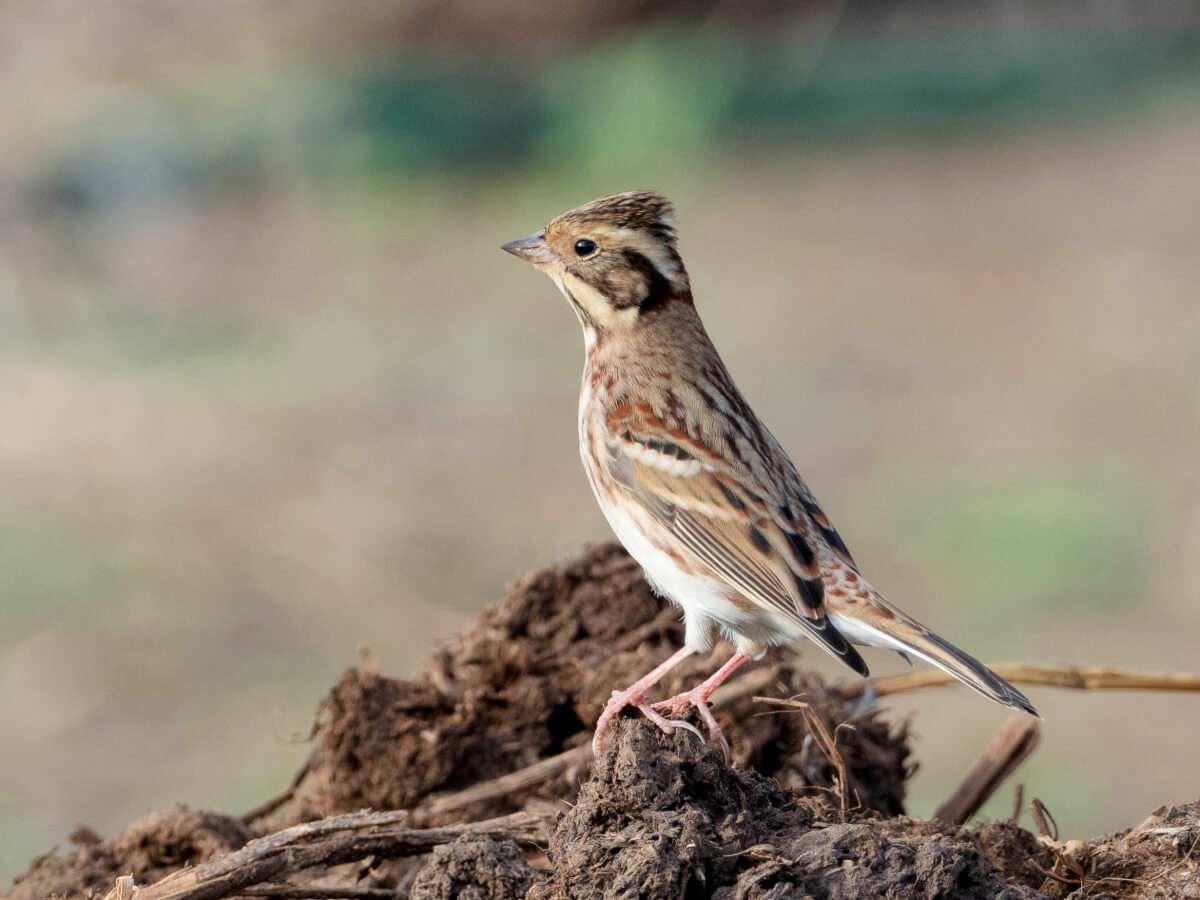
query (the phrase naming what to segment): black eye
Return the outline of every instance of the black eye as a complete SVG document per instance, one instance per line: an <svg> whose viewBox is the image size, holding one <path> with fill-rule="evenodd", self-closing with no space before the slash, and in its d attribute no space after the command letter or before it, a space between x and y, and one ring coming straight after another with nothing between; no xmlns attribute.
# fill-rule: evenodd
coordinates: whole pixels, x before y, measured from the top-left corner
<svg viewBox="0 0 1200 900"><path fill-rule="evenodd" d="M587 239L580 239L574 245L574 250L577 256L582 258L588 256L598 248L594 241Z"/></svg>

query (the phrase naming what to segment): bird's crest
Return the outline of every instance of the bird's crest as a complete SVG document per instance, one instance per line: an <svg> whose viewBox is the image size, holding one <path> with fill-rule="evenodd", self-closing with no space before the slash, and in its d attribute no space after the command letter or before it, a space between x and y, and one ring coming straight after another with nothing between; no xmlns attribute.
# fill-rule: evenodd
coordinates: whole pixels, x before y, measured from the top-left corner
<svg viewBox="0 0 1200 900"><path fill-rule="evenodd" d="M600 226L649 232L673 248L676 240L674 208L670 201L656 192L643 190L624 192L595 200L560 215L549 225L548 230L558 226L579 227Z"/></svg>

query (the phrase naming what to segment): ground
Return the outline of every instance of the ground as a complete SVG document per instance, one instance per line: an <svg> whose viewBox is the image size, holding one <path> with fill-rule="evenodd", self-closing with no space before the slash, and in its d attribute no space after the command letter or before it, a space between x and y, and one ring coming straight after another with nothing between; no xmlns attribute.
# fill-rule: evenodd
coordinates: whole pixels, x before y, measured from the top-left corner
<svg viewBox="0 0 1200 900"><path fill-rule="evenodd" d="M587 749L591 726L613 685L632 681L681 638L676 615L650 592L636 565L616 545L604 545L554 568L530 574L433 658L419 678L401 682L368 668L346 672L321 705L309 758L286 791L244 817L180 808L140 818L111 841L81 827L63 847L38 858L7 895L7 900L103 896L123 873L145 887L171 872L221 858L258 837L361 808L410 811L404 822L415 829L451 829L428 852L376 853L366 860L317 865L271 877L295 887L367 891L372 898L701 898L1009 898L1199 898L1200 802L1158 811L1135 829L1093 841L1059 843L1004 821L963 828L904 816L904 785L912 770L907 729L795 667L789 657L770 658L713 699L732 745L732 763L682 730L669 737L634 715L617 720L603 757L594 763ZM517 841L452 831L459 823L492 820L522 810L546 825L538 838ZM810 704L810 715L775 711L750 696L754 693L799 697ZM716 657L687 662L664 688L672 691L716 663ZM822 749L821 731L836 736L833 755ZM230 888L203 894L211 898L234 895ZM495 780L526 772L524 782ZM553 759L563 764L529 775Z"/></svg>

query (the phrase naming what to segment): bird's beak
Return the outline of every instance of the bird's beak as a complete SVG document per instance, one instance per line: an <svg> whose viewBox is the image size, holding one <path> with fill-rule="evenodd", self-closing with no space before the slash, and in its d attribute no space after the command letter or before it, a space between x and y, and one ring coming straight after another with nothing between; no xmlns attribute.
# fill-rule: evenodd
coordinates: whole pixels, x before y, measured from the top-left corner
<svg viewBox="0 0 1200 900"><path fill-rule="evenodd" d="M524 238L507 243L501 246L502 249L537 266L548 264L555 258L553 252L545 240L545 229Z"/></svg>

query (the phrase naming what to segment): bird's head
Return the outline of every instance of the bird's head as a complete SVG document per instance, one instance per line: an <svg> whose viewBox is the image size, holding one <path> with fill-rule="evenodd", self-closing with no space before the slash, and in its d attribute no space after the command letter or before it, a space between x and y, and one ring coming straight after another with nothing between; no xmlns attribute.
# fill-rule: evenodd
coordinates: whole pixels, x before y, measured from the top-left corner
<svg viewBox="0 0 1200 900"><path fill-rule="evenodd" d="M501 247L541 269L554 281L573 306L589 339L630 330L674 301L692 303L688 276L676 248L673 207L667 199L651 191L632 191L598 199L560 215L539 232Z"/></svg>

